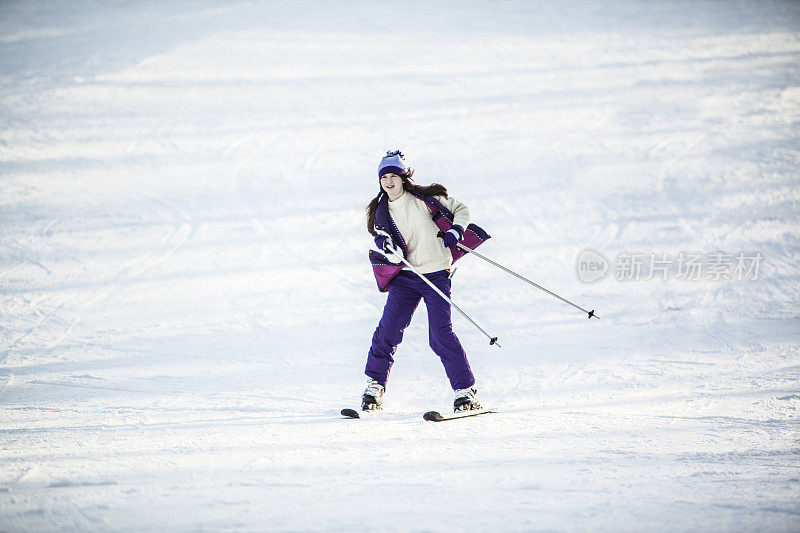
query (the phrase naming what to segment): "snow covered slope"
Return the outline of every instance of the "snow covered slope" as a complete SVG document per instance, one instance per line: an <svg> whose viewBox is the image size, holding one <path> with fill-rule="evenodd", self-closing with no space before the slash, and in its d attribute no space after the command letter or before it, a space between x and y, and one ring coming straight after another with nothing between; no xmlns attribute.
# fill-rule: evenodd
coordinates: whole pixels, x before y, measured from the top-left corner
<svg viewBox="0 0 800 533"><path fill-rule="evenodd" d="M427 530L796 531L800 525L800 3L788 1L462 2L209 2L3 2L0 10L0 531ZM358 405L368 344L385 300L371 276L362 208L377 191L376 165L383 152L399 146L408 155L419 183L443 182L494 237L480 251L600 315L596 321L476 259L464 257L454 279L454 300L504 346L496 349L458 315L453 324L470 357L482 400L499 413L445 424L423 422L422 412L451 405L451 394L440 363L428 348L425 309L419 309L398 352L381 417L364 421L340 420L339 408ZM739 279L681 280L677 259L682 254L761 257L758 273ZM575 260L588 247L609 261L606 278L590 285L580 281ZM645 264L639 280L626 280L625 257L670 258L664 281Z"/></svg>

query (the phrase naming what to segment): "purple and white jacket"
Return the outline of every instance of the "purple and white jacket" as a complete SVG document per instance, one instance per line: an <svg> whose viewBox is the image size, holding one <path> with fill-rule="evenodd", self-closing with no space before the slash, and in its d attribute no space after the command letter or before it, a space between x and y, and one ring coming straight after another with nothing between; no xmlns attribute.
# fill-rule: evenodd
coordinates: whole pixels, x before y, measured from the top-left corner
<svg viewBox="0 0 800 533"><path fill-rule="evenodd" d="M374 232L385 232L389 234L396 245L402 249L404 257L408 258L408 249L389 212L388 205L388 196L384 193L381 197L378 204L375 217ZM399 265L390 262L384 255L375 250L370 250L369 255L378 287L381 292L387 291L389 283L404 267L403 263ZM447 232L453 225L453 214L438 200L432 196L423 195L412 190L407 192L424 202L430 211L432 219L442 232ZM477 225L470 223L465 229L462 237L459 243L470 249L474 249L490 238L490 235ZM460 249L451 250L453 263L467 253Z"/></svg>

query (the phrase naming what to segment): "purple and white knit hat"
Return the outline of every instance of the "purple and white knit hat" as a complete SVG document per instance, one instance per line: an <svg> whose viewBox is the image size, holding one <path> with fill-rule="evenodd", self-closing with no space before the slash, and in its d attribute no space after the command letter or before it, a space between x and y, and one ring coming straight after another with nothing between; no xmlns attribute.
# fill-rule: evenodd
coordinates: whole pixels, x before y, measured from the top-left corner
<svg viewBox="0 0 800 533"><path fill-rule="evenodd" d="M393 173L399 175L404 174L410 170L410 166L406 162L401 150L395 150L393 151L388 151L387 153L382 159L379 165L378 170L379 179L386 174Z"/></svg>

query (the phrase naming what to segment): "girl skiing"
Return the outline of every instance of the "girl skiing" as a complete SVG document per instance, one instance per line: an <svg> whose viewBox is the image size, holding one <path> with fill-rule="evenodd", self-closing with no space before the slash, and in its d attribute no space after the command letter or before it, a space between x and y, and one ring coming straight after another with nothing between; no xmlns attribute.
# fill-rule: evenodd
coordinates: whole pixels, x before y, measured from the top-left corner
<svg viewBox="0 0 800 533"><path fill-rule="evenodd" d="M447 189L438 183L425 187L415 185L412 179L413 171L399 150L387 152L378 165L379 193L367 206L367 229L373 236L378 250L371 250L369 254L379 290L388 294L382 317L374 333L364 373L368 376L368 384L362 396L362 410L380 409L394 354L420 300L424 300L428 310L430 347L440 358L455 394L454 411L461 411L481 408L476 396L475 381L466 354L452 329L450 304L430 287L417 273L423 276L449 297L451 284L449 276L452 263L466 253L456 245L461 244L472 250L490 237L481 228L469 223L469 211L466 205L448 196ZM417 272L407 269L401 258L411 264Z"/></svg>

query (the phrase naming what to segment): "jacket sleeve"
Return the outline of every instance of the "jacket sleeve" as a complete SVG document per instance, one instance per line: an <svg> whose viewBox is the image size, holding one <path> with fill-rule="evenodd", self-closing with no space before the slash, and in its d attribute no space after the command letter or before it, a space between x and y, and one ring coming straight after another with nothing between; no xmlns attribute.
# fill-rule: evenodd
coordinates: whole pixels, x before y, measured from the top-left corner
<svg viewBox="0 0 800 533"><path fill-rule="evenodd" d="M470 213L468 207L463 203L451 197L447 198L439 197L440 202L449 210L453 213L453 224L460 226L463 230L467 227L470 221Z"/></svg>

